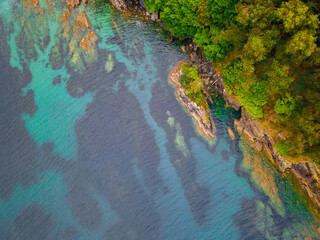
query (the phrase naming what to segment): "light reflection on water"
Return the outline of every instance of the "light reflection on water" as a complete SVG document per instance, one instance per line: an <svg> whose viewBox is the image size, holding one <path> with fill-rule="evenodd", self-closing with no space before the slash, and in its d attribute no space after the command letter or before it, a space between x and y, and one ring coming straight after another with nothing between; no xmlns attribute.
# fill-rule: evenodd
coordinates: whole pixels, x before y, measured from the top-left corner
<svg viewBox="0 0 320 240"><path fill-rule="evenodd" d="M7 0L1 2L0 19L2 44L0 48L1 67L0 110L1 149L0 192L0 239L292 239L296 237L315 237L313 219L292 188L279 191L279 196L285 209L285 215L279 215L271 200L270 194L264 192L257 181L252 181L253 170L243 170L242 161L246 152L239 148L239 137L232 141L226 132L227 126L233 128L233 119L238 116L233 110L225 108L222 99L216 98L212 107L217 128L217 140L215 145L211 146L197 134L191 118L176 100L173 87L168 83L167 78L174 64L184 56L178 46L165 41L165 35L156 24L120 15L102 1L96 1L73 12L74 17L79 11L86 11L92 29L99 37L96 55L89 55L79 48L70 54L71 39L62 37L61 26L57 20L65 8L62 0L52 1L56 17L49 16L45 1L40 1L40 6L44 8L45 16L40 16L31 8L23 9L21 1ZM53 67L59 60L59 54L49 57L55 44L59 46L63 64L61 68ZM287 182L277 171L270 171L281 190ZM291 201L299 201L298 211L292 208ZM50 36L48 45L44 43L45 35ZM261 169L269 169L268 164L262 163ZM34 28L40 24L44 24L41 29ZM80 55L73 64L75 54Z"/></svg>

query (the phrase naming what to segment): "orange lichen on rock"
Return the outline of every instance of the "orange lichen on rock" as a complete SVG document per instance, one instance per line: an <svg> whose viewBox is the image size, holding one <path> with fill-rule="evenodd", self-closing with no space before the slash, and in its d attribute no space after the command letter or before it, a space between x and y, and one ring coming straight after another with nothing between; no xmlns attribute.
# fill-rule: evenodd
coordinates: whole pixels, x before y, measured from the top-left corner
<svg viewBox="0 0 320 240"><path fill-rule="evenodd" d="M90 26L89 21L85 13L83 12L77 16L75 21L74 22L73 31L75 36L78 41L83 37L84 33L86 33Z"/></svg>
<svg viewBox="0 0 320 240"><path fill-rule="evenodd" d="M69 6L73 8L74 8L80 5L81 3L81 1L79 0L67 0L66 2L67 6Z"/></svg>
<svg viewBox="0 0 320 240"><path fill-rule="evenodd" d="M97 36L93 31L89 30L88 34L86 34L83 38L80 43L80 47L85 50L90 52L89 53L93 52L91 50L93 46L94 46L96 41L98 40Z"/></svg>
<svg viewBox="0 0 320 240"><path fill-rule="evenodd" d="M31 4L34 8L38 8L39 7L39 3L38 0L26 0L27 2Z"/></svg>
<svg viewBox="0 0 320 240"><path fill-rule="evenodd" d="M84 12L80 13L76 18L76 21L82 26L88 28L90 27L89 21L86 14Z"/></svg>

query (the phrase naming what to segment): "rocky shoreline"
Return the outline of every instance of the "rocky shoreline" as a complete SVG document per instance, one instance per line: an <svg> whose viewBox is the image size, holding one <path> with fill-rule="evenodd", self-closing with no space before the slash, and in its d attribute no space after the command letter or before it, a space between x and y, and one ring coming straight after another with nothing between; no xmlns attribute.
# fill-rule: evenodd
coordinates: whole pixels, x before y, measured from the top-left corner
<svg viewBox="0 0 320 240"><path fill-rule="evenodd" d="M110 2L113 6L114 7L120 11L129 13L130 15L132 12L132 11L141 15L143 15L148 19L154 21L158 21L159 19L159 13L149 13L149 12L145 6L144 1L145 0L109 0Z"/></svg>
<svg viewBox="0 0 320 240"><path fill-rule="evenodd" d="M229 94L223 89L222 92L228 106L233 107L237 109L241 108L241 117L239 120L235 120L235 127L241 135L245 141L249 143L257 152L261 152L265 153L269 160L275 164L281 172L286 173L292 173L297 180L301 187L307 194L316 207L319 215L320 203L320 171L318 167L315 163L303 161L298 163L294 163L290 162L279 154L274 148L275 143L274 139L267 134L260 125L258 121L254 120L240 103L234 98L231 99Z"/></svg>
<svg viewBox="0 0 320 240"><path fill-rule="evenodd" d="M213 139L215 136L215 127L211 114L206 112L204 108L199 106L188 98L186 94L186 89L184 89L179 81L179 77L182 75L181 66L185 61L184 60L180 60L175 66L172 71L169 77L170 82L176 87L176 91L177 97L181 103L185 108L189 114L193 117L197 124L197 128L198 132L204 136L209 139ZM208 121L205 120L207 119Z"/></svg>
<svg viewBox="0 0 320 240"><path fill-rule="evenodd" d="M223 80L212 67L207 65L208 62L194 42L187 46L183 46L182 50L189 53L190 62L199 66L202 66L201 71L201 78L209 78L209 82L214 85L215 90L221 93L226 103L227 107L232 107L237 111L241 111L241 118L234 122L235 127L240 134L243 140L247 142L254 150L260 153L263 152L274 165L283 173L292 173L300 186L307 194L316 207L317 213L320 214L320 169L315 163L303 161L297 163L293 163L281 156L274 147L275 145L275 140L265 131L258 121L253 119L247 111L241 104L236 97L228 93L225 89L223 84ZM180 67L183 61L179 61L175 67ZM183 102L183 98L179 98L180 102L187 108L185 103ZM171 72L176 73L178 69L175 69ZM168 78L172 81L172 75ZM188 111L192 116L196 119L194 115ZM178 90L177 90L177 94L179 97ZM202 129L199 130L201 133Z"/></svg>
<svg viewBox="0 0 320 240"><path fill-rule="evenodd" d="M222 79L212 68L212 66L208 66L208 62L193 42L192 45L189 49L182 47L183 51L191 51L190 56L190 60L193 62L197 62L198 65L205 65L204 70L205 74L210 80L209 82L222 94L227 104L227 106L232 107L238 111L241 110L242 115L240 119L235 121L235 126L243 138L258 152L264 152L267 156L278 168L281 172L292 173L297 180L301 187L308 195L317 208L318 214L320 213L320 168L314 163L304 161L297 163L290 162L280 155L274 148L275 142L263 129L258 122L252 118L246 110L235 97L229 94L224 88ZM144 0L129 1L123 0L109 0L113 5L120 10L126 10L130 5L143 12L144 15L152 20L159 20L159 15L158 13L151 15L145 7ZM178 85L175 79L178 77L179 69L181 65L181 60L175 67L170 76L170 80L174 83L177 88L177 94L179 99L186 108L191 108L187 111L197 120L198 126L202 124L200 118L201 114L197 113L197 118L195 116L192 104L187 101L183 94L184 93ZM200 132L207 128L199 127Z"/></svg>

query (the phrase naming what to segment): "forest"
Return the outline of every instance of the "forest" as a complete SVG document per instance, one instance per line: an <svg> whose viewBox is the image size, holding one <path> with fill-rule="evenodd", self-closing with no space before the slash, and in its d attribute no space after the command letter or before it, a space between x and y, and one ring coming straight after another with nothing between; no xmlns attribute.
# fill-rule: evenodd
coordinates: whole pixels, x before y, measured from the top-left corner
<svg viewBox="0 0 320 240"><path fill-rule="evenodd" d="M212 61L213 65L223 77L225 88L234 95L253 117L266 124L271 128L281 132L286 136L286 140L275 146L281 154L287 156L308 156L315 162L320 163L320 39L319 17L320 7L320 0L291 0L287 1L279 0L145 0L145 4L149 11L158 13L166 28L174 38L181 40L191 39L201 48L207 59Z"/></svg>

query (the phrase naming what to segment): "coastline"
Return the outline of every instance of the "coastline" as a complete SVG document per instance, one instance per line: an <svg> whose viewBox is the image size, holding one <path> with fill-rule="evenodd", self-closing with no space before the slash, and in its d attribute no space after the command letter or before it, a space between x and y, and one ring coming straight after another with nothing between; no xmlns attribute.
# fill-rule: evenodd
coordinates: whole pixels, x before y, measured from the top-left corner
<svg viewBox="0 0 320 240"><path fill-rule="evenodd" d="M311 200L317 208L317 214L319 214L320 206L320 178L319 180L320 170L316 164L311 162L302 161L298 163L292 163L278 153L274 147L275 143L274 139L265 131L258 121L253 119L243 106L239 102L235 97L230 95L227 91L220 86L220 90L226 102L228 107L232 107L237 110L241 110L241 117L239 120L235 120L235 127L240 134L243 140L250 144L253 149L258 152L263 152L273 164L277 166L282 173L291 173L296 179L299 184L301 189L305 191Z"/></svg>
<svg viewBox="0 0 320 240"><path fill-rule="evenodd" d="M205 66L204 75L210 79L211 88L214 88L221 93L226 102L227 107L231 107L238 111L241 110L241 117L239 120L235 120L235 127L243 139L247 142L258 152L264 152L270 161L283 173L292 173L292 174L299 184L301 189L307 194L317 209L316 209L318 216L320 213L320 169L315 163L303 161L297 163L293 163L281 156L274 147L275 143L274 139L264 130L257 120L254 120L246 110L239 102L236 97L229 94L224 88L222 78L215 71L212 67ZM139 0L132 2L129 4L124 0L110 0L110 1L114 7L121 11L125 11L129 8L135 6L134 9L138 9L148 19L155 21L159 21L159 14L151 15L145 7L143 0ZM194 42L192 42L189 47L182 46L182 50L185 52L190 52L190 60L200 65L206 65L208 62ZM179 96L180 92L179 87L173 83L177 88L176 92L179 99L182 104L185 105L184 100ZM173 74L177 74L177 67L181 66L180 60L173 70L169 78L171 79ZM118 3L122 4L120 8ZM190 115L193 115L188 111Z"/></svg>

